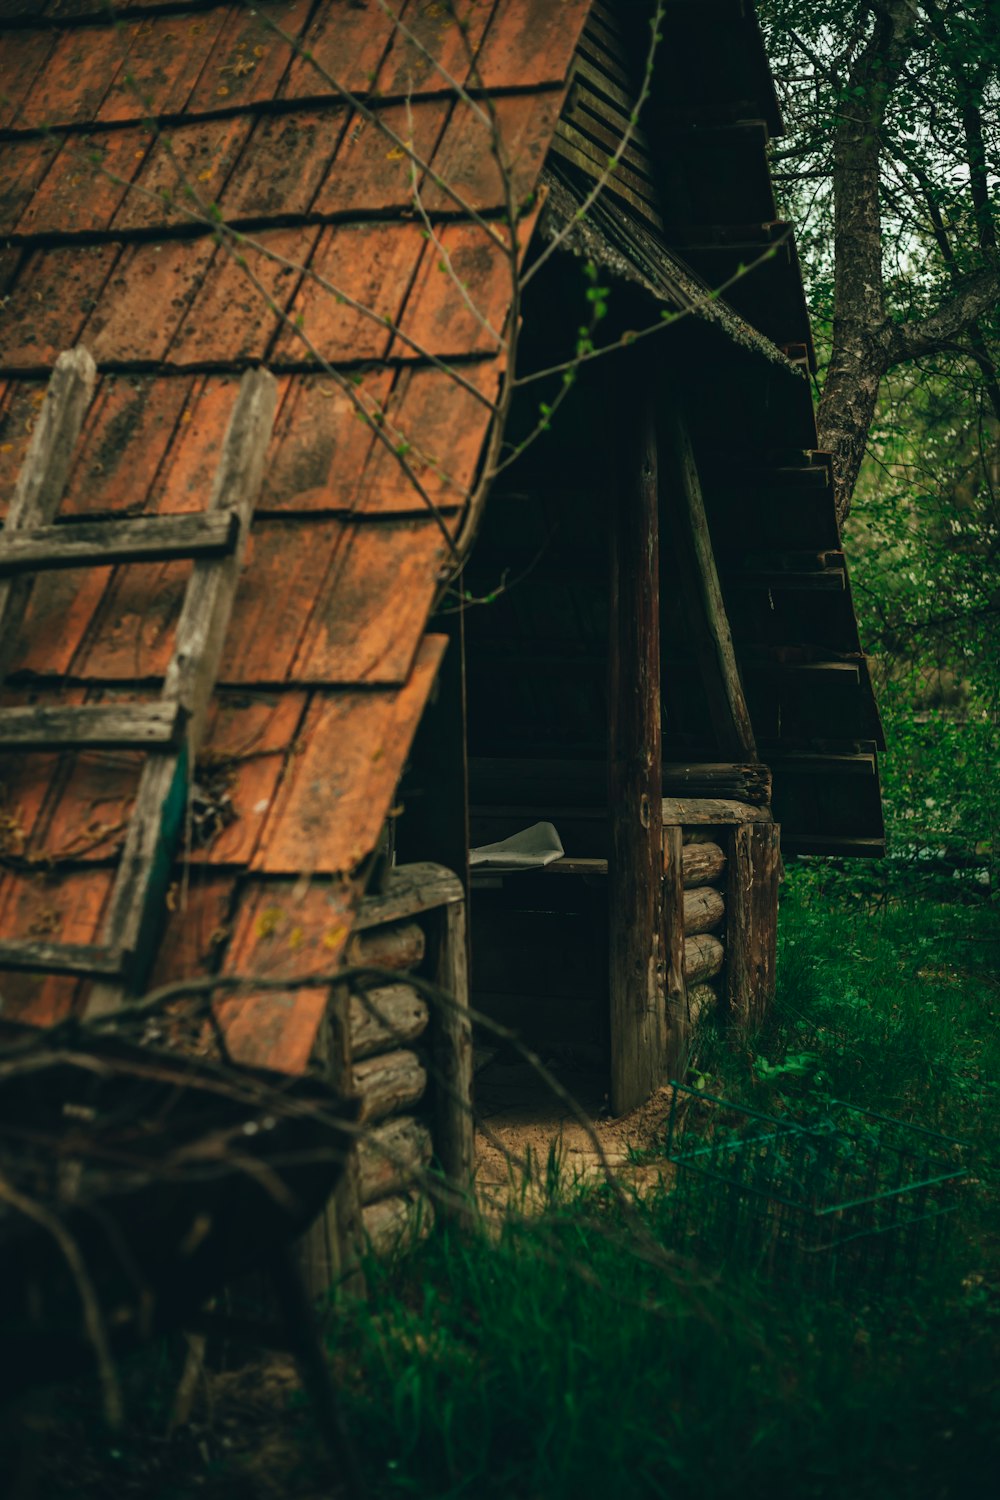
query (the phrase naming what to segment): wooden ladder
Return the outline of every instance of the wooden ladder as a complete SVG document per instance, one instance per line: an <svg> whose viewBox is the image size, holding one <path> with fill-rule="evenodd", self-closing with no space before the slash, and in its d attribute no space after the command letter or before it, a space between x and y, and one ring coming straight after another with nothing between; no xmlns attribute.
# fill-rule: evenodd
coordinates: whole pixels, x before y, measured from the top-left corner
<svg viewBox="0 0 1000 1500"><path fill-rule="evenodd" d="M6 676L38 571L177 559L195 560L175 634L174 650L158 701L133 704L0 708L0 752L124 749L147 752L100 942L91 945L23 940L0 940L0 969L85 976L95 980L87 1015L110 1011L146 976L160 929L174 853L186 814L189 783L216 680L275 413L277 387L273 376L263 368L244 374L230 420L206 512L118 520L53 522L69 476L75 445L93 394L96 370L89 352L81 347L61 354L55 365L0 540L0 682Z"/></svg>

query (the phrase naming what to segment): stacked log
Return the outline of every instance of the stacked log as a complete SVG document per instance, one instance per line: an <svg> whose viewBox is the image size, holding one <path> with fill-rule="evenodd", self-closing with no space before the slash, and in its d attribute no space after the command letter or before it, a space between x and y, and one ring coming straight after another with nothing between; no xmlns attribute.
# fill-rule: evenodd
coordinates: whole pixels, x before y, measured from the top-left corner
<svg viewBox="0 0 1000 1500"><path fill-rule="evenodd" d="M353 966L370 966L399 970L399 981L354 989L347 1000L352 1083L360 1099L359 1122L367 1128L357 1147L357 1179L363 1231L371 1250L380 1256L395 1253L429 1230L433 1220L433 1207L422 1183L433 1152L430 1127L414 1113L428 1093L427 1055L419 1050L430 1020L428 1003L406 976L424 960L426 938L420 925L413 921L393 923L356 933L351 939L346 960Z"/></svg>
<svg viewBox="0 0 1000 1500"><path fill-rule="evenodd" d="M720 936L725 922L725 900L721 887L725 878L727 859L722 845L706 839L704 827L684 829L682 857L684 956L684 977L687 990L688 1019L693 1025L701 1015L714 1008L717 998L716 990L710 982L720 974L726 956Z"/></svg>

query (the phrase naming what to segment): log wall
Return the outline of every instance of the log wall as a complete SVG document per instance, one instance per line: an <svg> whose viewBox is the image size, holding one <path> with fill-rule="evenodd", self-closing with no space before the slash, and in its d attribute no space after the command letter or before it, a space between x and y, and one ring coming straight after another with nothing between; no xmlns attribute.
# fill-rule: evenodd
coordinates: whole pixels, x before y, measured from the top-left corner
<svg viewBox="0 0 1000 1500"><path fill-rule="evenodd" d="M392 870L385 895L364 900L345 956L348 966L376 966L398 971L398 980L371 986L344 986L331 1005L334 1036L325 1061L360 1099L360 1131L339 1198L308 1238L305 1248L305 1267L312 1290L321 1294L333 1283L346 1283L353 1292L363 1292L358 1266L365 1251L391 1255L427 1232L435 1220L435 1205L428 1191L428 1172L433 1162L459 1205L472 1177L471 1033L468 1027L464 897L458 879L439 867L413 865ZM416 976L439 985L452 1001L436 1003L413 982Z"/></svg>
<svg viewBox="0 0 1000 1500"><path fill-rule="evenodd" d="M683 800L673 809L664 801L664 816L673 810L691 820L679 825L664 824L664 876L668 888L673 878L671 844L681 837L681 892L678 901L683 942L684 1003L669 1013L675 1033L667 1042L668 1072L679 1078L686 1063L688 1033L700 1018L721 1007L737 1025L759 1022L773 994L778 882L780 878L779 830L763 809L752 805L719 800Z"/></svg>

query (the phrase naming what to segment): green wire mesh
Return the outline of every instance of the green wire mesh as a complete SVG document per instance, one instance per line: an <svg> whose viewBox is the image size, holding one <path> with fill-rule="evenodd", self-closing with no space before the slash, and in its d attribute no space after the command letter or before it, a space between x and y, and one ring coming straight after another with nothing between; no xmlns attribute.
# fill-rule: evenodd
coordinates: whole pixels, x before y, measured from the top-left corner
<svg viewBox="0 0 1000 1500"><path fill-rule="evenodd" d="M958 1205L958 1185L967 1174L962 1141L833 1100L807 1120L767 1115L673 1082L666 1155L675 1168L670 1220L675 1248L705 1263L736 1266L761 1276L791 1280L816 1289L872 1291L905 1284L928 1269L943 1249L947 1219Z"/></svg>

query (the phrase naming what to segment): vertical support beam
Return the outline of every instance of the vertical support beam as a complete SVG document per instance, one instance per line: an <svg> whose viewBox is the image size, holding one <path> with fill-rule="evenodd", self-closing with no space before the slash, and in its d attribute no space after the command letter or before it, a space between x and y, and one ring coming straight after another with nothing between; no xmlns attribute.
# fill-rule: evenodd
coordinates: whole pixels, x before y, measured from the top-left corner
<svg viewBox="0 0 1000 1500"><path fill-rule="evenodd" d="M299 1242L299 1261L308 1293L315 1300L325 1297L333 1287L340 1296L364 1298L366 1294L365 1278L360 1266L363 1245L357 1145L353 1142L349 1148L342 1175L321 1213ZM348 986L340 984L331 989L326 1013L316 1046L316 1054L331 1085L345 1095L353 1091Z"/></svg>
<svg viewBox="0 0 1000 1500"><path fill-rule="evenodd" d="M666 1073L668 1078L682 1081L687 1062L688 1028L689 1023L686 984L684 976L684 890L682 861L683 829L678 824L663 827L663 849L664 867L663 900L666 1012L666 1039L665 1043Z"/></svg>
<svg viewBox="0 0 1000 1500"><path fill-rule="evenodd" d="M662 765L660 677L659 525L655 387L647 372L640 372L640 380L630 382L630 394L637 389L636 411L623 421L624 439L615 454L618 472L611 517L611 613L609 633L609 797L610 843L609 880L611 1069L611 1109L616 1116L637 1107L663 1081L664 1000L657 973L662 941L663 856L661 842Z"/></svg>
<svg viewBox="0 0 1000 1500"><path fill-rule="evenodd" d="M671 513L678 523L670 539L680 555L680 585L685 597L685 613L688 619L718 747L722 757L757 762L755 740L738 667L716 565L699 476L688 431L678 404L670 406L663 426L671 452L672 476L676 476L677 503L671 505Z"/></svg>
<svg viewBox="0 0 1000 1500"><path fill-rule="evenodd" d="M772 823L741 824L734 829L729 863L726 902L726 967L724 1002L730 1022L741 1028L751 1028L762 1022L774 993L776 961L777 900L781 867L779 826Z"/></svg>
<svg viewBox="0 0 1000 1500"><path fill-rule="evenodd" d="M474 1128L472 1114L472 1083L473 1071L472 1028L468 1013L468 969L465 901L453 899L437 914L440 925L435 980L450 998L451 1004L432 1007L431 1040L434 1086L434 1150L451 1186L460 1194L471 1194L474 1174Z"/></svg>

